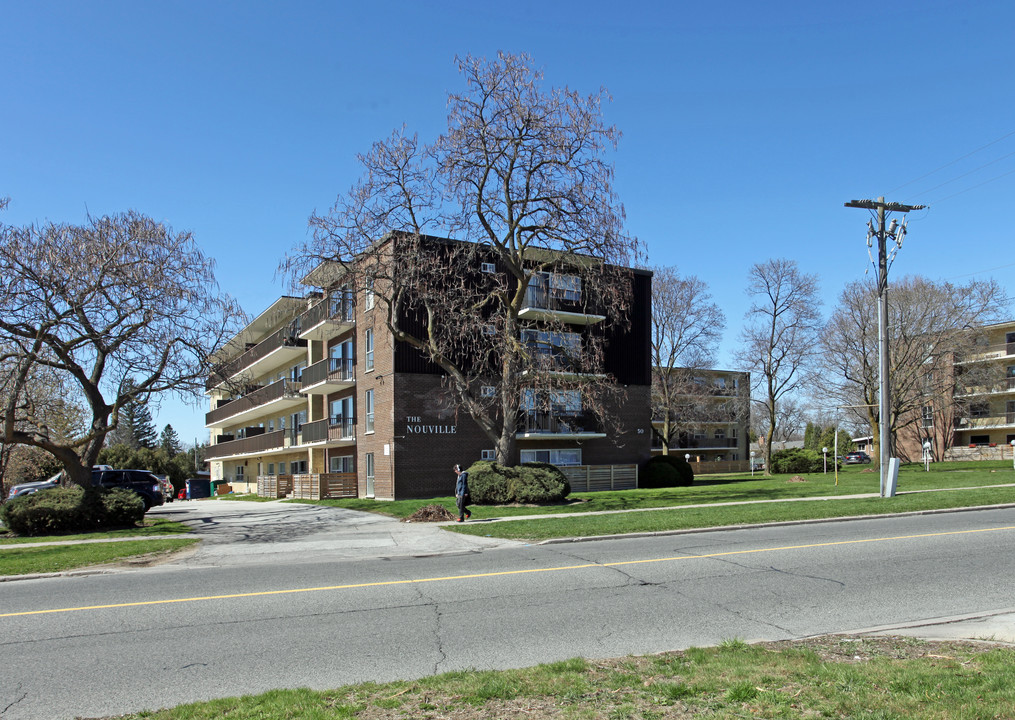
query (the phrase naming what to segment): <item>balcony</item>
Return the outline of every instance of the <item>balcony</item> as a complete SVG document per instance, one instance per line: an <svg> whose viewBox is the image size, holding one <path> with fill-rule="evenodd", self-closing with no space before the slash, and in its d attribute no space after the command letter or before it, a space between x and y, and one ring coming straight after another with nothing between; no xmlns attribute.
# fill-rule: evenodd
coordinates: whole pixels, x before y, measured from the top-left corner
<svg viewBox="0 0 1015 720"><path fill-rule="evenodd" d="M354 445L356 440L355 434L356 424L354 418L332 417L303 424L300 441L301 445L324 445L330 447Z"/></svg>
<svg viewBox="0 0 1015 720"><path fill-rule="evenodd" d="M205 448L205 459L210 460L215 460L233 457L240 457L246 455L254 455L285 448L286 430L281 430L239 439L221 441ZM231 437L223 434L219 439Z"/></svg>
<svg viewBox="0 0 1015 720"><path fill-rule="evenodd" d="M523 377L537 373L546 373L564 380L574 380L583 377L604 378L604 374L586 372L577 359L562 351L558 352L546 352L546 346L527 343L526 347L531 355L534 369L522 371Z"/></svg>
<svg viewBox="0 0 1015 720"><path fill-rule="evenodd" d="M301 316L301 331L299 337L305 340L324 340L351 329L355 323L355 306L354 297L350 290L337 297L326 298L317 303Z"/></svg>
<svg viewBox="0 0 1015 720"><path fill-rule="evenodd" d="M693 439L681 439L671 443L668 448L671 450L696 450L700 451L711 450L721 450L736 449L739 447L737 438L701 438ZM653 439L653 449L661 449L661 445L657 439Z"/></svg>
<svg viewBox="0 0 1015 720"><path fill-rule="evenodd" d="M989 345L977 348L973 352L958 356L955 361L958 363L965 363L990 360L1012 356L1015 356L1015 342L1008 342L999 344Z"/></svg>
<svg viewBox="0 0 1015 720"><path fill-rule="evenodd" d="M355 384L355 363L352 359L334 358L327 358L304 369L302 376L302 385L301 392L306 393L326 394L351 387Z"/></svg>
<svg viewBox="0 0 1015 720"><path fill-rule="evenodd" d="M606 316L588 312L589 308L579 300L567 297L558 292L544 288L530 286L526 291L525 301L518 318L529 320L554 320L576 325L590 325L603 321Z"/></svg>
<svg viewBox="0 0 1015 720"><path fill-rule="evenodd" d="M307 341L298 337L298 322L291 326L282 328L258 343L253 345L233 360L219 365L214 368L206 384L206 389L210 389L232 378L242 371L253 377L292 360L306 356Z"/></svg>
<svg viewBox="0 0 1015 720"><path fill-rule="evenodd" d="M1015 426L1015 412L1007 412L1003 414L992 416L968 417L957 418L955 422L955 426L957 430L974 430L997 429L1005 429Z"/></svg>
<svg viewBox="0 0 1015 720"><path fill-rule="evenodd" d="M217 408L206 414L206 427L221 426L227 421L233 425L262 415L279 413L294 407L306 404L306 398L299 395L300 383L292 380L283 379L269 385L258 388L247 394L219 404Z"/></svg>
<svg viewBox="0 0 1015 720"><path fill-rule="evenodd" d="M588 415L576 414L531 413L525 413L521 420L516 438L521 439L580 439L603 438L607 436L597 428L594 418Z"/></svg>
<svg viewBox="0 0 1015 720"><path fill-rule="evenodd" d="M1015 391L1015 377L1006 377L990 387L982 385L972 386L960 388L956 387L954 395L957 397L973 397L978 395L999 394Z"/></svg>

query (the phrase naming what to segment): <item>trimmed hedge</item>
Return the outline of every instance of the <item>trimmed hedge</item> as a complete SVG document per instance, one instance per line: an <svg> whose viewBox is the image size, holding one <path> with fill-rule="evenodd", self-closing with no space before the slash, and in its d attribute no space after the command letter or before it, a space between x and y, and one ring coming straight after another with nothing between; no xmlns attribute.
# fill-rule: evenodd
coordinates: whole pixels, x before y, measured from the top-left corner
<svg viewBox="0 0 1015 720"><path fill-rule="evenodd" d="M59 487L13 498L0 508L0 518L9 530L20 536L34 536L84 532L134 526L144 518L144 502L138 494L124 488L101 488Z"/></svg>
<svg viewBox="0 0 1015 720"><path fill-rule="evenodd" d="M537 504L560 502L570 494L571 488L566 476L555 466L542 463L530 463L515 467L506 467L494 462L478 461L468 468L470 495L474 504L493 505L514 503Z"/></svg>
<svg viewBox="0 0 1015 720"><path fill-rule="evenodd" d="M694 479L693 469L685 459L676 455L669 454L652 456L643 466L639 479L639 487L646 488L662 488L691 486Z"/></svg>
<svg viewBox="0 0 1015 720"><path fill-rule="evenodd" d="M790 448L777 451L772 454L772 472L778 474L801 473L819 473L824 471L824 459L821 453L816 451L802 448ZM834 457L829 465L834 466Z"/></svg>

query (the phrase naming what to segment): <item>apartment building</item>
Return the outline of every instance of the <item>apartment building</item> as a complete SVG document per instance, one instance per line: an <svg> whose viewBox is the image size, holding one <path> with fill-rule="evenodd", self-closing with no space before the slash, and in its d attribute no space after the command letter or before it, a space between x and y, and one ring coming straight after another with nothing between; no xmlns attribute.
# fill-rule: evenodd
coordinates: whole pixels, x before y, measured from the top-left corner
<svg viewBox="0 0 1015 720"><path fill-rule="evenodd" d="M280 297L225 346L205 387L212 406L205 420L212 439L207 452L213 479L229 482L236 492L255 491L259 482L282 488L304 479L331 489L320 494L398 499L449 495L454 483L452 464L494 458L493 445L468 414L448 401L442 372L416 350L394 338L387 328L385 311L370 291L345 288L336 269L322 266L303 279L309 289L304 297ZM627 268L633 294L628 322L608 326L603 370L623 388L623 400L609 410L615 421L605 428L581 406L581 395L570 391L553 392L550 404L531 402L541 387L523 388L515 462L543 461L561 465L604 465L641 462L649 457L651 432L650 390L651 272ZM521 341L555 362L561 350L595 329L605 318L594 313L577 277L558 273L536 276L527 292ZM485 263L474 272L496 272L495 262ZM552 318L554 331L544 326Z"/></svg>
<svg viewBox="0 0 1015 720"><path fill-rule="evenodd" d="M667 452L688 457L698 472L735 470L749 467L750 419L750 374L745 372L714 369L704 370L680 368L674 371L686 377L686 391L678 396L678 407L674 421L676 433L671 439ZM664 423L657 413L653 420L653 454L662 454Z"/></svg>

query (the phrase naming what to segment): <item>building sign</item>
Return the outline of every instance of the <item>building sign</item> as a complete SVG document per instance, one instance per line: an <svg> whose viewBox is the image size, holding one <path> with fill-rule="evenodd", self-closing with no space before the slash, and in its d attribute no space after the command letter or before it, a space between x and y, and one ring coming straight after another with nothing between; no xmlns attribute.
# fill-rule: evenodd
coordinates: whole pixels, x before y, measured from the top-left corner
<svg viewBox="0 0 1015 720"><path fill-rule="evenodd" d="M407 416L406 421L406 436L421 435L456 434L457 430L457 425L445 425L425 423L420 416Z"/></svg>

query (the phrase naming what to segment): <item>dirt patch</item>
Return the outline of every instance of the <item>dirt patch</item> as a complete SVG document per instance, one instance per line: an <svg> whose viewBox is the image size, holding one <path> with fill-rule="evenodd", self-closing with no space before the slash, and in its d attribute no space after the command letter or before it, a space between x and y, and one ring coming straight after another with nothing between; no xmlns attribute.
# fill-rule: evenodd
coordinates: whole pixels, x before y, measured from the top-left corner
<svg viewBox="0 0 1015 720"><path fill-rule="evenodd" d="M404 522L441 522L455 519L454 515L441 505L432 504L421 507L415 512L404 520Z"/></svg>
<svg viewBox="0 0 1015 720"><path fill-rule="evenodd" d="M786 481L788 483L803 483L807 482L807 479L799 475L795 475Z"/></svg>

